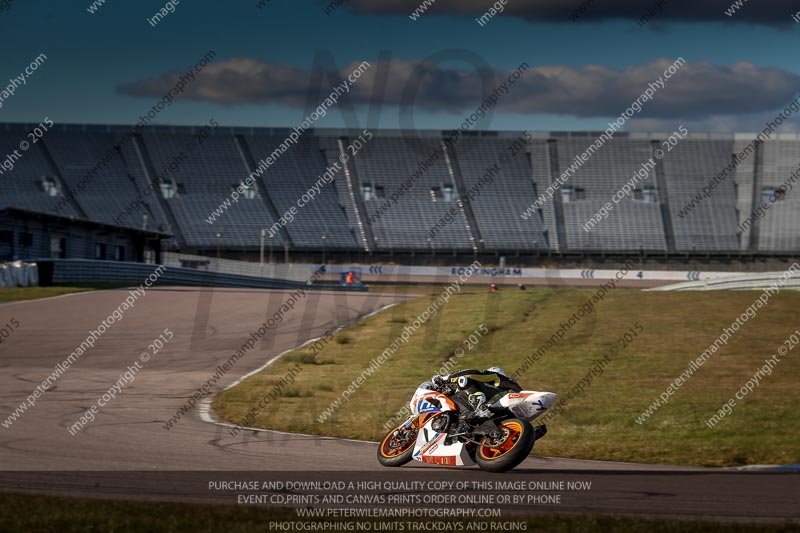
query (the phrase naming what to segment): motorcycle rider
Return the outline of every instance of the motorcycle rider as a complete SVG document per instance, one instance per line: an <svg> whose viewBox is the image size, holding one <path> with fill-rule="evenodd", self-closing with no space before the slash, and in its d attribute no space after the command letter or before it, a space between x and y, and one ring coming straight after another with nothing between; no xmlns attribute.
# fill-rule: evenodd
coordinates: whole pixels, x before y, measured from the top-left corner
<svg viewBox="0 0 800 533"><path fill-rule="evenodd" d="M463 395L466 396L466 402L473 407L472 416L476 418L488 418L493 415L487 406L510 392L519 392L523 389L516 381L511 378L499 367L490 367L483 371L475 369L465 369L444 376L437 374L432 377L433 383L437 386L443 388L449 384L455 384Z"/></svg>

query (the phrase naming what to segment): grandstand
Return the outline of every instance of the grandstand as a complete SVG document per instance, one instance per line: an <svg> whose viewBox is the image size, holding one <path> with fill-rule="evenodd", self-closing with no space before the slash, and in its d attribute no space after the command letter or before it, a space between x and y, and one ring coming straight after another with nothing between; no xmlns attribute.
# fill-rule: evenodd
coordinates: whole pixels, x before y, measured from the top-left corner
<svg viewBox="0 0 800 533"><path fill-rule="evenodd" d="M798 229L800 229L800 196L795 192L795 188L800 187L800 183L795 183L786 195L782 195L770 207L769 214L763 217L756 226L758 233L757 245L759 249L768 252L780 252L784 250L798 248ZM800 163L800 141L780 140L766 145L764 152L764 165L758 176L753 193L757 201L770 201L770 196L797 170Z"/></svg>
<svg viewBox="0 0 800 533"><path fill-rule="evenodd" d="M54 178L55 169L41 149L43 145L39 143L16 162L15 167L1 176L0 197L1 206L13 206L34 211L57 213L59 211L68 216L77 216L81 214L72 203L63 203L64 190ZM12 131L0 130L0 154L9 154L19 147L21 130Z"/></svg>
<svg viewBox="0 0 800 533"><path fill-rule="evenodd" d="M699 135L682 140L663 160L664 177L670 200L669 205L677 250L687 252L705 251L712 252L736 252L743 249L739 240L737 207L736 182L732 179L724 180L697 206L683 217L679 216L680 210L700 192L710 179L720 173L732 161L734 140L730 135L726 140L712 137L704 138Z"/></svg>
<svg viewBox="0 0 800 533"><path fill-rule="evenodd" d="M356 237L336 187L324 187L315 199L311 208L299 210L295 220L285 228L292 248L298 250L316 250L321 248L324 240L326 246L332 249L354 250L358 248ZM299 140L299 144L282 156L261 179L262 187L268 194L278 216L289 210L326 170L327 165L318 137L311 137ZM254 160L260 160L266 157L283 141L283 137L256 134L245 138Z"/></svg>
<svg viewBox="0 0 800 533"><path fill-rule="evenodd" d="M472 229L462 207L458 208L454 222L447 225L433 237L428 236L430 231L455 203L456 187L442 138L417 139L406 142L399 136L378 134L354 159L351 165L355 171L353 178L362 191L357 201L363 201L369 224L377 241L376 248L383 250L427 250L440 249L472 250L474 245ZM381 213L377 209L386 201L392 201L392 194L401 189L403 183L416 172L421 161L425 161L433 154L439 154L426 170L420 174L399 200Z"/></svg>
<svg viewBox="0 0 800 533"><path fill-rule="evenodd" d="M528 220L524 220L519 214L525 211L537 194L537 190L545 190L548 180L546 145L541 142L530 145L530 154L524 151L513 157L507 147L510 141L497 138L486 138L468 137L458 142L454 152L463 181L464 191L474 190L479 193L472 202L468 202L485 249L528 249L532 246L544 250L557 249L556 241L551 245L548 238L548 229L544 219L552 218L552 206ZM502 164L498 163L503 157L511 157ZM480 188L481 181L486 175L486 184ZM498 171L493 172L496 163Z"/></svg>
<svg viewBox="0 0 800 533"><path fill-rule="evenodd" d="M658 176L648 176L640 185L641 198L626 197L615 206L611 215L588 232L583 229L583 224L618 192L653 154L653 147L650 139L645 137L623 137L617 136L586 162L570 180L568 190L569 201L563 203L564 225L567 237L566 249L600 251L609 250L632 253L639 252L664 252L668 251L661 210L661 203L652 198L644 198L644 187L652 185L651 192L658 189ZM554 144L557 153L558 167L563 172L598 136L590 134L569 134L560 136Z"/></svg>
<svg viewBox="0 0 800 533"><path fill-rule="evenodd" d="M587 232L583 226L656 151L668 134L618 133L573 173L568 182L526 219L521 216L600 134L591 132L536 132L512 158L508 149L521 132L472 132L451 140L449 132L425 131L412 140L393 130L378 131L355 156L346 159L347 147L361 132L319 129L307 132L275 161L211 224L207 219L290 133L287 129L217 127L207 139L197 137L201 128L156 126L137 131L118 126L58 125L0 176L0 207L96 222L104 227L132 228L172 236L163 243L167 250L245 256L260 251L262 230L274 226L334 163L347 160L335 177L268 240L269 246L289 252L385 255L566 255L761 256L792 256L800 250L800 198L794 188L774 197L766 214L751 224L742 225L759 204L787 180L800 161L800 137L783 133L762 144L705 198L702 188L725 168L754 135L690 134L662 159L630 196L617 203L610 215ZM24 124L1 124L0 155L13 152L30 127ZM45 225L32 239L52 241ZM469 203L458 199L479 188L479 194ZM1 239L14 241L18 236L5 227ZM491 168L491 184L484 181Z"/></svg>

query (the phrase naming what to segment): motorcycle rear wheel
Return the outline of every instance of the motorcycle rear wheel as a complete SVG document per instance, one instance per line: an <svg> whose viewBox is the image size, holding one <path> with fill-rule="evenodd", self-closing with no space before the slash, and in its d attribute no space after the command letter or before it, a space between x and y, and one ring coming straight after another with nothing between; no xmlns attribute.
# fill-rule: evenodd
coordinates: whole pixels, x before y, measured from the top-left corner
<svg viewBox="0 0 800 533"><path fill-rule="evenodd" d="M530 454L535 440L534 431L529 422L513 418L498 423L499 438L490 436L484 437L476 452L476 462L481 469L492 472L505 472L517 466Z"/></svg>

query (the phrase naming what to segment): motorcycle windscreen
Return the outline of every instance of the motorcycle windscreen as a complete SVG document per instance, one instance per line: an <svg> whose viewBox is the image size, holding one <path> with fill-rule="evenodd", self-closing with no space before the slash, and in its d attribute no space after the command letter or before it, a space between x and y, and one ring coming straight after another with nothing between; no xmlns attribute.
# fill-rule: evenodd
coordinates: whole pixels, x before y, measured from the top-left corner
<svg viewBox="0 0 800 533"><path fill-rule="evenodd" d="M433 413L441 411L449 411L458 409L454 402L446 396L439 392L420 387L418 388L409 404L410 409L412 414L424 414Z"/></svg>
<svg viewBox="0 0 800 533"><path fill-rule="evenodd" d="M535 419L556 403L558 396L554 393L548 392L522 391L518 393L510 393L504 396L491 406L499 406L508 409L518 418L529 421Z"/></svg>
<svg viewBox="0 0 800 533"><path fill-rule="evenodd" d="M425 397L435 393L436 392L426 387L424 383L417 388L417 389L413 395L411 400L409 404L412 414L424 414L424 412L431 412L424 409L420 412L421 403L423 403Z"/></svg>
<svg viewBox="0 0 800 533"><path fill-rule="evenodd" d="M469 456L468 452L463 444L459 442L454 442L448 445L445 444L446 434L433 431L427 424L425 425L418 435L413 456L415 460L431 464L452 466L473 465L474 463Z"/></svg>

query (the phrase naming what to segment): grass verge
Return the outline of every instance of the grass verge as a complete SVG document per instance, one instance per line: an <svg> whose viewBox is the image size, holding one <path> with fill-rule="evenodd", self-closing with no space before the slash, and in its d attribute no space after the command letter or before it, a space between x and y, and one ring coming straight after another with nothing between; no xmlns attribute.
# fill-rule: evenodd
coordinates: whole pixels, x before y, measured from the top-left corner
<svg viewBox="0 0 800 533"><path fill-rule="evenodd" d="M717 337L760 295L760 291L712 292L647 292L620 290L610 292L519 379L524 388L553 391L569 401L562 413L548 422L549 435L538 444L534 453L575 458L709 466L800 463L800 443L792 429L800 425L799 348L790 354L712 430L704 422L716 413L800 325L800 293L784 291L776 295L700 368L663 406L641 425L635 420ZM282 394L256 415L252 426L348 438L380 440L385 421L407 403L414 389L460 349L466 351L453 368L500 366L512 373L594 294L595 290L538 288L525 291L502 290L495 294L468 288L453 297L440 313L426 322L387 362L364 380L349 400L343 403L341 392L360 377L374 359L422 313L436 295L416 298L352 326L321 346L295 350L268 368L214 398L213 407L223 419L237 424L296 364L301 368L293 383L280 389ZM570 399L571 390L608 354L610 360L583 390ZM487 331L470 350L465 341L483 325ZM319 418L338 398L341 404L325 422ZM619 339L634 328L636 336L623 348Z"/></svg>

